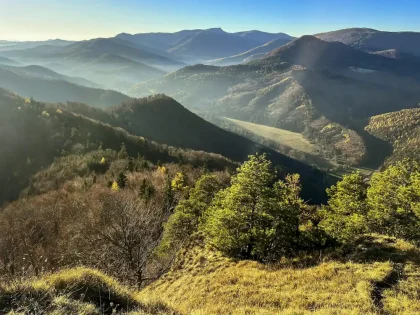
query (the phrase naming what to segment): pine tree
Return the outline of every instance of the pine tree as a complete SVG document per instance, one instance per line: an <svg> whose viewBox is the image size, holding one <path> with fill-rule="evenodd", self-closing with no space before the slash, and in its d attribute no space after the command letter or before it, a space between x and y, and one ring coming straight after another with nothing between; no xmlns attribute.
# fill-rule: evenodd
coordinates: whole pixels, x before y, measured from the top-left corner
<svg viewBox="0 0 420 315"><path fill-rule="evenodd" d="M370 210L368 214L372 227L375 231L409 239L420 239L420 219L419 215L420 205L420 163L408 160L404 160L389 167L384 171L373 175L371 181L371 185L367 192L367 199Z"/></svg>
<svg viewBox="0 0 420 315"><path fill-rule="evenodd" d="M151 199L155 193L156 190L152 183L144 178L140 186L139 193L140 197L148 203Z"/></svg>
<svg viewBox="0 0 420 315"><path fill-rule="evenodd" d="M227 255L237 257L257 259L268 259L286 253L297 236L298 226L298 218L301 204L299 179L297 175L289 177L285 182L275 182L275 174L272 169L271 164L264 155L254 155L238 169L238 174L232 177L231 186L219 192L214 199L211 206L205 215L204 222L201 228L207 235L209 242Z"/></svg>
<svg viewBox="0 0 420 315"><path fill-rule="evenodd" d="M119 188L124 189L126 187L127 181L127 176L122 172L120 172L116 181L119 187Z"/></svg>
<svg viewBox="0 0 420 315"><path fill-rule="evenodd" d="M344 176L342 180L326 191L330 198L328 204L322 211L324 218L320 225L330 236L342 242L347 242L356 238L360 235L368 231L368 224L367 217L368 209L366 200L367 186L359 172Z"/></svg>
<svg viewBox="0 0 420 315"><path fill-rule="evenodd" d="M173 209L175 196L174 195L171 184L171 180L167 177L165 182L164 191L164 206L166 211L172 211Z"/></svg>
<svg viewBox="0 0 420 315"><path fill-rule="evenodd" d="M126 147L124 143L122 143L120 151L118 153L118 158L120 159L124 159L128 158L127 148Z"/></svg>

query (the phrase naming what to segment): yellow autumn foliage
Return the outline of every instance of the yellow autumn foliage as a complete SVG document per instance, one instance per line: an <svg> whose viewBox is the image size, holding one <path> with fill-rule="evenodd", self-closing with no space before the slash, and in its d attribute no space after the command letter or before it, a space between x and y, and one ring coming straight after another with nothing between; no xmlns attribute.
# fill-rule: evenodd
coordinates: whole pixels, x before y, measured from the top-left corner
<svg viewBox="0 0 420 315"><path fill-rule="evenodd" d="M177 172L174 178L171 182L171 186L173 190L177 191L184 189L186 186L185 179L184 175L181 172Z"/></svg>
<svg viewBox="0 0 420 315"><path fill-rule="evenodd" d="M167 168L164 166L159 166L157 170L158 172L158 173L162 174L166 174L167 172Z"/></svg>
<svg viewBox="0 0 420 315"><path fill-rule="evenodd" d="M120 188L117 182L115 180L112 184L111 189L113 191L119 191Z"/></svg>

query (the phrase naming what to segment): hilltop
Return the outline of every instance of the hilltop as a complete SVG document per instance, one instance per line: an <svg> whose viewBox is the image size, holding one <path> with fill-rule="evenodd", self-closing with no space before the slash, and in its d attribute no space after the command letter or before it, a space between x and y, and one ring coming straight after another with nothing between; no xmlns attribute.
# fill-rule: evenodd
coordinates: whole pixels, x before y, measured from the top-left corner
<svg viewBox="0 0 420 315"><path fill-rule="evenodd" d="M302 36L302 37L272 51L269 56L283 61L309 68L347 68L351 67L355 68L366 69L370 71L389 71L400 74L409 75L418 75L420 71L420 63L414 61L407 63L402 60L397 60L373 54L366 53L339 42L330 42L324 41L313 36Z"/></svg>
<svg viewBox="0 0 420 315"><path fill-rule="evenodd" d="M350 28L314 35L321 39L330 42L341 42L345 44L364 51L368 52L385 51L383 50L396 49L401 52L420 56L420 33L414 32L388 32L365 28Z"/></svg>
<svg viewBox="0 0 420 315"><path fill-rule="evenodd" d="M57 158L77 153L87 153L100 147L118 151L124 142L129 156L136 157L140 155L154 162L173 162L182 160L189 161L193 155L198 166L207 163L214 166L221 165L234 165L223 157L203 152L193 152L189 150L183 150L157 143L140 136L131 135L124 129L115 127L97 120L94 120L73 112L64 105L43 103L32 100L27 100L4 90L0 90L0 122L2 127L0 137L0 145L3 149L3 153L0 158L0 177L3 182L7 183L7 187L0 192L0 201L12 200L17 198L22 190L26 188L32 175L51 164ZM86 106L90 111L96 111ZM194 134L192 129L189 134ZM188 139L184 140L188 143Z"/></svg>
<svg viewBox="0 0 420 315"><path fill-rule="evenodd" d="M2 90L0 103L4 130L1 139L3 146L7 149L3 157L1 177L10 183L18 173L20 180L3 192L5 196L11 195L16 197L20 189L24 188L33 172L50 164L55 157L70 153L76 150L88 151L101 145L105 148L117 150L124 142L131 157L140 153L153 161L168 161L183 159L182 154L178 157L175 152L181 148L188 150L192 149L220 154L236 161L245 161L249 154L267 153L272 162L281 168L283 176L290 172L300 173L306 186L303 196L315 203L324 200L325 175L312 167L271 150L213 125L193 114L171 98L164 96L157 96L134 100L106 111L75 103L64 105L50 105L38 102L24 104L25 100ZM164 145L152 144L151 140L175 147L165 154ZM27 172L21 175L23 165L30 159ZM12 158L17 152L21 152L18 160ZM26 148L25 143L34 145ZM210 165L212 159L208 157ZM34 151L36 146L38 151Z"/></svg>
<svg viewBox="0 0 420 315"><path fill-rule="evenodd" d="M305 185L304 196L312 202L321 202L325 197L323 189L316 188L326 186L325 179L328 182L332 180L313 167L277 152L246 138L225 130L212 124L189 111L179 103L171 98L163 95L132 100L105 110L93 109L75 104L68 104L69 110L110 124L124 129L134 135L142 136L152 140L179 148L199 150L220 154L235 161L245 161L250 154L261 153L266 153L271 161L282 170L283 175L293 171L300 174Z"/></svg>

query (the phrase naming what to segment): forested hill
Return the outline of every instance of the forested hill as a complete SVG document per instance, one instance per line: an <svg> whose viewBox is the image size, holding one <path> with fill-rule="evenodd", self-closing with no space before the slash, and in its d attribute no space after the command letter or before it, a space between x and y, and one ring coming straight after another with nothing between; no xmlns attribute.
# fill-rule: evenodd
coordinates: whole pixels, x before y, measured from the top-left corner
<svg viewBox="0 0 420 315"><path fill-rule="evenodd" d="M0 202L17 198L22 189L28 185L30 177L41 169L50 165L56 158L76 153L83 154L101 148L119 151L123 142L129 155L133 157L142 156L151 161L171 162L182 161L201 167L205 166L222 169L228 166L235 167L231 161L219 155L203 152L179 149L156 143L142 137L130 135L127 131L110 125L75 114L58 105L51 105L22 98L4 90L0 90L0 145L3 149L0 159L0 178L5 185L0 194Z"/></svg>
<svg viewBox="0 0 420 315"><path fill-rule="evenodd" d="M114 108L107 112L84 105L70 103L66 106L50 105L19 97L3 90L1 94L0 105L2 128L1 137L1 146L6 149L1 158L1 178L11 185L1 193L3 201L8 196L15 199L21 189L26 186L31 175L42 167L49 165L55 158L74 152L88 152L100 146L116 150L124 143L130 156L142 155L153 161L189 161L188 154L200 156L198 165L230 165L222 156L213 158L211 153L189 151L189 149L218 153L237 161L245 160L248 154L265 153L281 171L279 175L284 176L288 173L300 173L305 187L304 198L315 203L325 200L324 188L330 183L323 173L307 165L257 145L251 141L218 128L189 112L178 103L166 96L157 96L134 101ZM146 140L142 137L175 146L182 142L183 149L177 149ZM76 113L85 115L92 118L74 114Z"/></svg>
<svg viewBox="0 0 420 315"><path fill-rule="evenodd" d="M277 152L236 134L229 132L210 123L191 112L175 100L165 95L156 95L149 97L131 100L105 110L91 108L82 104L67 104L70 110L124 129L133 134L176 147L198 150L220 154L236 161L245 161L250 154L261 153L266 153L272 162L281 169L282 176L288 173L299 173L306 185L304 192L306 198L316 203L326 200L322 188L334 181L325 174L309 165Z"/></svg>

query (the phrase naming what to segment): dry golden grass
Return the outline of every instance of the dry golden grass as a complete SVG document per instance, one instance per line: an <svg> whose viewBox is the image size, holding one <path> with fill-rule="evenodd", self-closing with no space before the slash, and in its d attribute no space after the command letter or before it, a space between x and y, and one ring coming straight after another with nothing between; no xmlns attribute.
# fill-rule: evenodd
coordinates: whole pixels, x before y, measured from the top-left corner
<svg viewBox="0 0 420 315"><path fill-rule="evenodd" d="M297 150L303 152L307 153L316 154L317 151L315 146L311 143L299 133L289 131L282 129L277 128L259 124L252 123L225 117L223 118L235 124L244 129L260 136Z"/></svg>
<svg viewBox="0 0 420 315"><path fill-rule="evenodd" d="M400 314L418 314L420 304L419 299L420 287L415 276L411 276L407 271L408 278L383 293L383 306L376 305L373 298L375 285L386 279L393 270L394 263L390 260L397 251L401 254L397 257L407 259L414 249L411 245L401 241L375 236L366 243L359 243L353 261L331 261L322 263L312 267L302 268L283 267L273 268L251 261L236 262L222 257L216 253L195 248L192 253L185 255L172 271L165 277L141 292L138 297L144 300L160 299L175 309L185 314L334 314L377 314L385 310ZM368 244L379 247L372 251L364 246ZM379 261L371 261L371 255L376 255ZM414 275L419 275L417 268Z"/></svg>
<svg viewBox="0 0 420 315"><path fill-rule="evenodd" d="M40 279L17 282L11 284L0 286L0 314L48 314L52 315L67 314L81 314L86 315L124 313L143 315L177 314L160 302L145 303L137 298L134 292L123 286L114 279L96 270L85 268L76 268L62 271L56 274L46 276Z"/></svg>
<svg viewBox="0 0 420 315"><path fill-rule="evenodd" d="M100 314L111 314L113 309L118 313L135 315L192 314L320 314L420 314L420 279L419 251L416 247L406 242L393 238L376 235L369 235L359 240L338 254L330 254L322 263L303 268L291 267L296 265L296 260L283 260L276 266L270 266L250 261L234 261L224 257L220 253L200 247L198 242L180 252L172 270L164 277L142 291L137 293L123 286L113 279L96 270L81 268L70 269L35 280L31 280L0 286L0 314L48 314L52 315L71 314L93 315ZM392 279L396 269L402 272Z"/></svg>
<svg viewBox="0 0 420 315"><path fill-rule="evenodd" d="M419 282L420 278L420 268L411 262L410 264L406 265L404 269L403 279L392 289L385 290L383 304L384 302L384 309L387 313L392 314L404 314L409 315L420 314L420 286Z"/></svg>

